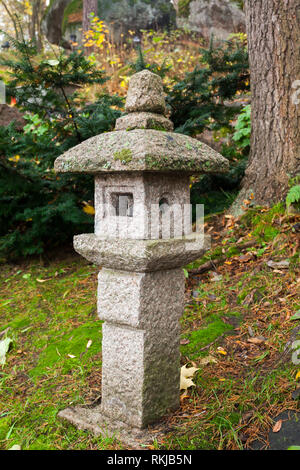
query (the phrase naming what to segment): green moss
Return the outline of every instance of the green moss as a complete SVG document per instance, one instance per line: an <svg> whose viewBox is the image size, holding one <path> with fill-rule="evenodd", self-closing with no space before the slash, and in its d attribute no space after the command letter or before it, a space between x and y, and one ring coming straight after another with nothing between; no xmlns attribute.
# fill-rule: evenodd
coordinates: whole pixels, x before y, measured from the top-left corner
<svg viewBox="0 0 300 470"><path fill-rule="evenodd" d="M166 131L166 128L161 124L160 124L157 122L153 120L149 123L149 127L148 125L147 128L156 130L161 131Z"/></svg>
<svg viewBox="0 0 300 470"><path fill-rule="evenodd" d="M215 260L223 256L222 247L223 246L217 246L214 250L208 251L204 256L197 260L191 263L186 266L186 269L195 269L202 265L203 264L211 260Z"/></svg>
<svg viewBox="0 0 300 470"><path fill-rule="evenodd" d="M237 249L238 248L233 246L229 248L226 254L226 257L230 258L231 257L240 253L241 252Z"/></svg>
<svg viewBox="0 0 300 470"><path fill-rule="evenodd" d="M0 441L4 441L6 438L7 434L9 431L11 424L11 419L9 416L3 417L2 418L0 414Z"/></svg>
<svg viewBox="0 0 300 470"><path fill-rule="evenodd" d="M132 161L132 151L129 149L123 149L120 151L118 151L114 153L114 160L119 160L124 164L126 164Z"/></svg>
<svg viewBox="0 0 300 470"><path fill-rule="evenodd" d="M280 232L280 226L274 224L274 221L285 213L284 203L280 203L273 206L269 211L263 212L261 207L257 207L253 209L249 209L245 215L241 218L241 222L250 230L251 230L253 235L260 240L268 242L274 239Z"/></svg>
<svg viewBox="0 0 300 470"><path fill-rule="evenodd" d="M49 341L44 351L40 354L38 362L36 367L30 371L30 376L35 377L40 376L46 373L55 366L57 366L62 369L62 373L66 374L81 363L81 357L84 352L88 358L99 352L101 348L101 321L93 321L92 324L84 324L61 337L61 335L51 338L51 336L49 337ZM90 347L87 351L86 346L89 340L93 341ZM74 356L76 357L70 357L69 355Z"/></svg>
<svg viewBox="0 0 300 470"><path fill-rule="evenodd" d="M201 355L200 349L207 345L216 339L220 336L225 332L233 329L232 326L225 323L219 318L215 317L215 319L204 328L200 330L194 331L188 336L189 344L181 346L181 353L186 356L190 359L195 359Z"/></svg>
<svg viewBox="0 0 300 470"><path fill-rule="evenodd" d="M158 158L151 155L146 155L145 160L146 164L149 169L157 169L184 170L188 171L199 170L199 163L194 160L195 159L187 160L182 156L171 157L163 155Z"/></svg>

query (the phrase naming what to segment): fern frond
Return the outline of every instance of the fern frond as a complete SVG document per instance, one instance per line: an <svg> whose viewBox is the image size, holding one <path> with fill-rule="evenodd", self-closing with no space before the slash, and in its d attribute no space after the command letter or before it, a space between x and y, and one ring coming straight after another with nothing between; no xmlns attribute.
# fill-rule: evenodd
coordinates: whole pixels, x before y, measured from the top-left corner
<svg viewBox="0 0 300 470"><path fill-rule="evenodd" d="M288 208L291 204L298 203L296 204L300 203L300 185L295 185L297 186L293 186L289 191L286 198L286 205Z"/></svg>

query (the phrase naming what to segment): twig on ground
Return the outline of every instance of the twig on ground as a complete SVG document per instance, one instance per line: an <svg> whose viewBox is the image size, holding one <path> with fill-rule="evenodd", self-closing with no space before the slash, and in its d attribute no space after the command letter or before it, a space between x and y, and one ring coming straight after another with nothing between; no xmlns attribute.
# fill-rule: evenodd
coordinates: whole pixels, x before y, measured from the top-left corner
<svg viewBox="0 0 300 470"><path fill-rule="evenodd" d="M200 274L205 272L216 267L224 262L229 258L225 256L223 256L218 259L214 260L211 260L203 264L197 268L188 270L190 274ZM236 245L236 247L240 252L247 248L254 246L257 244L257 240L251 240L251 241L244 243L242 246Z"/></svg>

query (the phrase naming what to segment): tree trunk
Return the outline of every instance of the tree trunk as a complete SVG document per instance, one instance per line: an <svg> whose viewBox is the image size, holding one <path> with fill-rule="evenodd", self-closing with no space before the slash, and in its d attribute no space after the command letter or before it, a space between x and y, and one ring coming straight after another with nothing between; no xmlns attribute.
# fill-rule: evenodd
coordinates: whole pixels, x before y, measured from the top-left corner
<svg viewBox="0 0 300 470"><path fill-rule="evenodd" d="M31 40L36 42L36 44L38 52L42 51L43 45L43 41L41 27L41 21L43 13L44 7L44 2L41 0L34 0L32 3L32 12L30 24L29 29L30 38Z"/></svg>
<svg viewBox="0 0 300 470"><path fill-rule="evenodd" d="M246 0L245 5L250 66L252 101L251 109L252 117L251 149L248 167L242 183L242 189L235 203L233 212L238 213L244 199L253 194L255 204L264 205L269 205L284 198L288 189L289 178L296 176L300 171L300 0Z"/></svg>
<svg viewBox="0 0 300 470"><path fill-rule="evenodd" d="M18 41L19 38L19 34L18 27L15 16L14 15L10 10L4 1L5 0L0 0L0 1L7 13L13 24L13 25L15 32L15 36Z"/></svg>
<svg viewBox="0 0 300 470"><path fill-rule="evenodd" d="M98 1L96 0L83 0L83 17L82 26L83 34L83 38L85 37L85 33L91 28L91 23L90 14L93 13L96 17L97 15L98 5ZM93 51L91 47L88 48L85 48L85 52L88 54Z"/></svg>

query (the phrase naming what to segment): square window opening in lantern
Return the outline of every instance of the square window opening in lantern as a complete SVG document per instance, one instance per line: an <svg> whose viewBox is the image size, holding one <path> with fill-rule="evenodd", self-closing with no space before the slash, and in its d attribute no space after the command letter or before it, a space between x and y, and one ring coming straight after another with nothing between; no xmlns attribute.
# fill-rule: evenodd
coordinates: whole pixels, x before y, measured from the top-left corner
<svg viewBox="0 0 300 470"><path fill-rule="evenodd" d="M115 215L119 217L133 217L133 194L131 193L112 193L111 196L111 202L114 214Z"/></svg>

